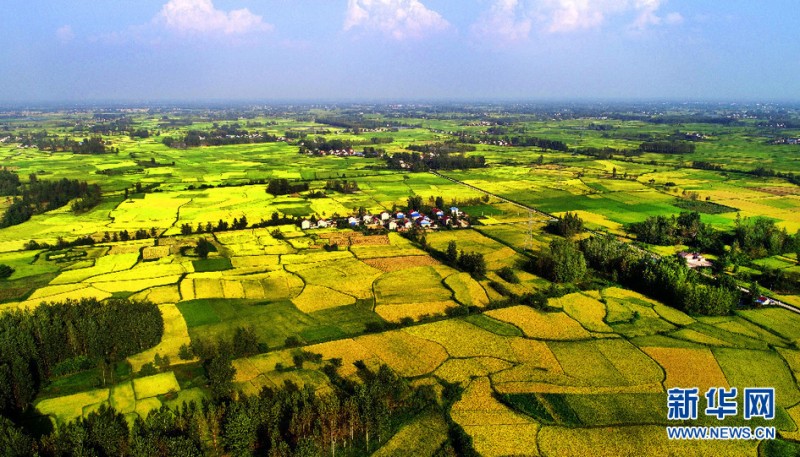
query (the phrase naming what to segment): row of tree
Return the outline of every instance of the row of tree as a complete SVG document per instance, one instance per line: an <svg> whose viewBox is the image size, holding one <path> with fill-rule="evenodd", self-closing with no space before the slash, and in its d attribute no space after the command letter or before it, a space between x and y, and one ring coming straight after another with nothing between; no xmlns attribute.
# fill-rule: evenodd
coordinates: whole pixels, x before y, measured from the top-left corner
<svg viewBox="0 0 800 457"><path fill-rule="evenodd" d="M0 228L8 227L22 223L30 219L33 215L53 210L62 207L74 199L80 199L73 204L73 210L82 211L92 207L101 201L101 190L97 184L89 184L85 181L71 180L65 178L55 181L41 181L34 175L30 175L28 183L17 186L12 203L0 219ZM7 183L12 182L7 179Z"/></svg>
<svg viewBox="0 0 800 457"><path fill-rule="evenodd" d="M275 457L337 455L368 455L384 444L403 423L415 415L431 413L448 415L445 409L461 394L457 386L448 385L446 392L447 404L441 407L437 404L435 392L430 385L412 387L383 364L377 371L370 370L361 362L357 362L359 382L341 377L337 372L342 360L334 359L323 368L333 389L320 395L310 387L300 388L290 381L275 389L265 388L257 395L248 396L240 393L235 400L227 396L184 405L174 411L165 406L152 412L144 419L138 418L130 428L124 415L110 407L105 407L39 438L34 438L5 418L0 417L0 443L5 455L17 457L30 455L57 456L69 455L134 456L270 455ZM471 439L450 419L450 438L440 451L442 455L477 456L471 446Z"/></svg>
<svg viewBox="0 0 800 457"><path fill-rule="evenodd" d="M385 156L388 169L405 170L419 172L433 169L448 170L476 168L483 168L486 164L484 156L468 156L461 154L437 154L429 155L417 153L400 152Z"/></svg>

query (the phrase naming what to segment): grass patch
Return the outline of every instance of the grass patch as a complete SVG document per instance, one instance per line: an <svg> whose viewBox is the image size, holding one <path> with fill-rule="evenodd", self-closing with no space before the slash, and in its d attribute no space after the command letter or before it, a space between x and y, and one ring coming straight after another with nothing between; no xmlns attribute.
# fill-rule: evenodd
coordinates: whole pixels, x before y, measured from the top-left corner
<svg viewBox="0 0 800 457"><path fill-rule="evenodd" d="M195 272L205 272L222 271L232 269L232 265L230 259L223 257L213 258L200 260L196 260L192 262Z"/></svg>

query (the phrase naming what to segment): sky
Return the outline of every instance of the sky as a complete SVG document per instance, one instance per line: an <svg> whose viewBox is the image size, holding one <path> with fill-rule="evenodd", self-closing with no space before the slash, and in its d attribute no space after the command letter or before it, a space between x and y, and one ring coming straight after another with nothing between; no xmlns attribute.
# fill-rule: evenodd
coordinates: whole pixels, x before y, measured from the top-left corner
<svg viewBox="0 0 800 457"><path fill-rule="evenodd" d="M732 101L800 101L800 3L796 0L199 0L87 0L68 2L38 0L4 0L0 24L0 103L30 102L285 101L542 101L619 100Z"/></svg>

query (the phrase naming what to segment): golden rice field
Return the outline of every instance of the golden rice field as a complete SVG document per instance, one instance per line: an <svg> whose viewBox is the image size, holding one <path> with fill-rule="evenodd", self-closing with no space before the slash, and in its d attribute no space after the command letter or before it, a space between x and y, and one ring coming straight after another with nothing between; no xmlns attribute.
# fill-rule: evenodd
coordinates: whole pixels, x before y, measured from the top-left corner
<svg viewBox="0 0 800 457"><path fill-rule="evenodd" d="M472 436L475 449L482 455L489 456L528 455L538 455L537 448L537 436L540 425L529 417L512 410L498 401L492 394L492 389L489 379L485 377L480 377L473 380L466 389L460 400L453 405L451 412L452 419L463 427L466 432Z"/></svg>
<svg viewBox="0 0 800 457"><path fill-rule="evenodd" d="M350 305L356 302L355 297L345 294L329 288L311 284L306 286L298 296L291 300L299 310L305 313L309 313L337 307Z"/></svg>
<svg viewBox="0 0 800 457"><path fill-rule="evenodd" d="M170 358L171 365L190 362L179 359L179 353L180 347L191 343L187 326L182 314L174 304L162 304L158 306L164 321L164 332L160 343L154 347L148 350L130 357L127 359L134 371L139 371L144 364L154 360L156 354L162 357L167 356Z"/></svg>
<svg viewBox="0 0 800 457"><path fill-rule="evenodd" d="M574 319L562 312L543 312L524 306L515 306L513 307L489 311L486 314L494 318L517 326L530 338L549 340L577 340L591 338L589 332Z"/></svg>
<svg viewBox="0 0 800 457"><path fill-rule="evenodd" d="M372 454L373 457L402 457L412 455L434 455L447 438L447 425L441 415L433 413L428 413L417 417L403 427L385 444Z"/></svg>
<svg viewBox="0 0 800 457"><path fill-rule="evenodd" d="M712 387L729 387L728 382L712 352L708 349L645 347L641 349L656 361L666 371L666 378L663 383L666 390L675 387L685 388L690 387L697 387L703 392Z"/></svg>

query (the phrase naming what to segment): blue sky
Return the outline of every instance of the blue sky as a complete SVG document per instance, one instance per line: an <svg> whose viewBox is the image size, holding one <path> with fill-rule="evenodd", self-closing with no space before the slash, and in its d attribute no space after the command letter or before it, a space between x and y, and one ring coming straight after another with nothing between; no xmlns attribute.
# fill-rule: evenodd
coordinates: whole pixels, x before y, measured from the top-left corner
<svg viewBox="0 0 800 457"><path fill-rule="evenodd" d="M85 0L69 2L5 0L0 25L0 102L39 101L278 100L612 100L651 99L763 101L800 99L800 4L795 0L746 1L742 0L116 0Z"/></svg>

